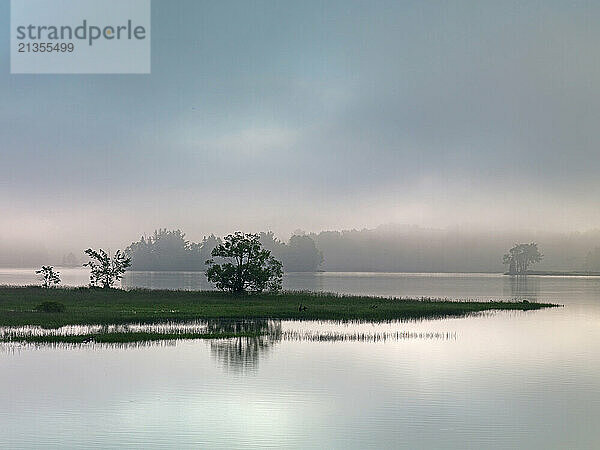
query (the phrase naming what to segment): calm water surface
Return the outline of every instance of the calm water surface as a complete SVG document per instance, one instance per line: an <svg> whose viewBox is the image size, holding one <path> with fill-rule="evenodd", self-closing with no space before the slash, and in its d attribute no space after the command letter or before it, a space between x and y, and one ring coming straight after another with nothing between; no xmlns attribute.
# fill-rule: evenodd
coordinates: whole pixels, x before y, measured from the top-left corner
<svg viewBox="0 0 600 450"><path fill-rule="evenodd" d="M323 273L286 275L285 288L382 295L491 299L517 298L562 303L564 308L530 312L502 312L465 318L379 324L344 324L329 322L270 322L264 325L275 331L265 338L212 341L188 341L120 346L40 346L2 345L0 349L0 446L6 448L124 447L219 448L302 448L595 449L600 447L600 283L600 278L536 277L521 279L485 274L405 274ZM123 287L207 289L201 273L128 273ZM0 284L30 284L36 279L31 270L0 270ZM87 273L79 269L62 269L63 280L70 285L87 284Z"/></svg>

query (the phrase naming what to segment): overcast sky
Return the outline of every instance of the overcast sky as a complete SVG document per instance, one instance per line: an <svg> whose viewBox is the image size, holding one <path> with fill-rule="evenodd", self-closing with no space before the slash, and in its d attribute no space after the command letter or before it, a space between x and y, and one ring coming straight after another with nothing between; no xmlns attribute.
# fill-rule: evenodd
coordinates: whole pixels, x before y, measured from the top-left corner
<svg viewBox="0 0 600 450"><path fill-rule="evenodd" d="M236 230L272 230L285 239L296 228L311 230L372 227L384 223L404 223L432 227L465 226L521 229L586 230L600 225L600 2L591 1L432 1L222 2L152 0L152 75L9 75L9 0L0 1L0 239L19 240L25 235L48 236L50 248L58 243L123 245L159 227L180 227L195 241L210 232L221 234Z"/></svg>

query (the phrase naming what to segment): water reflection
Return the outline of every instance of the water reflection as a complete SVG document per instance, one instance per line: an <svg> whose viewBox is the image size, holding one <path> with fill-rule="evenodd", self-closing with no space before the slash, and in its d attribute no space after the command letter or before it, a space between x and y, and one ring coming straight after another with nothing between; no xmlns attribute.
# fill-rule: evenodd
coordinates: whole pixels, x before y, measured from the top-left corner
<svg viewBox="0 0 600 450"><path fill-rule="evenodd" d="M84 348L90 350L104 351L108 349L113 349L126 350L148 348L162 348L175 347L179 341L173 340L166 340L162 341L147 341L125 342L103 343L97 343L92 341L87 343L44 342L10 342L0 343L0 354L18 354L25 351L37 350L41 351L54 350L76 350Z"/></svg>
<svg viewBox="0 0 600 450"><path fill-rule="evenodd" d="M172 272L152 271L127 271L122 281L122 288L127 289L137 288L156 289L189 290L211 290L215 289L214 285L208 282L204 272L182 272L176 271ZM326 287L324 283L325 279L318 273L287 272L284 276L283 285L284 289L289 290L298 290L323 291Z"/></svg>
<svg viewBox="0 0 600 450"><path fill-rule="evenodd" d="M13 341L0 344L0 353L13 353L26 350L61 349L135 349L149 347L167 347L176 346L180 340L175 339L167 340L109 343L96 342L92 339L83 343L45 342L23 342L18 339L30 336L67 336L90 335L106 333L137 333L141 332L173 334L186 333L207 333L211 334L234 333L247 333L253 335L223 339L210 339L205 341L212 357L220 367L228 371L243 372L256 369L261 359L283 341L324 342L394 342L404 340L457 340L456 331L430 330L424 329L417 324L431 324L431 321L416 320L379 322L349 321L323 321L237 320L211 319L180 323L172 322L153 324L75 325L65 326L55 329L48 329L37 326L7 327L0 327L0 339Z"/></svg>
<svg viewBox="0 0 600 450"><path fill-rule="evenodd" d="M292 330L284 332L282 336L284 340L307 341L316 342L337 342L341 341L348 342L380 342L419 339L420 340L457 340L457 332L422 332L402 331L390 332L386 331L380 332L364 332L359 331L353 332L343 332L329 331L325 332L303 331Z"/></svg>
<svg viewBox="0 0 600 450"><path fill-rule="evenodd" d="M556 300L562 304L564 297L570 298L570 292L574 288L587 292L600 292L600 277L550 277L528 276L507 276L500 274L442 274L396 273L348 273L319 272L315 273L284 273L283 286L285 290L295 290L347 294L404 297L422 297L489 300L514 299L526 299L530 301L547 301ZM137 272L127 271L121 285L126 289L138 288L184 290L210 290L215 288L207 281L203 272ZM0 269L0 284L14 285L38 284L34 269ZM60 268L64 286L83 286L88 284L89 271L84 269L70 269Z"/></svg>
<svg viewBox="0 0 600 450"><path fill-rule="evenodd" d="M531 301L537 301L539 296L540 288L540 277L522 276L508 276L504 278L505 283L503 287L504 296L519 300L525 299Z"/></svg>
<svg viewBox="0 0 600 450"><path fill-rule="evenodd" d="M232 339L224 341L172 341L128 344L40 345L0 344L0 385L0 448L64 447L66 441L73 447L90 448L144 447L149 442L163 448L399 448L525 448L529 449L598 448L600 430L595 424L600 414L600 277L530 277L518 279L500 275L346 274L314 274L322 290L361 294L490 299L525 298L562 304L566 307L530 312L512 311L492 312L456 319L382 323L280 322L281 336L275 341ZM223 324L205 324L205 328L219 329ZM249 376L238 374L245 366Z"/></svg>
<svg viewBox="0 0 600 450"><path fill-rule="evenodd" d="M263 356L273 348L280 340L280 338L272 338L269 336L262 336L258 337L242 337L230 339L209 341L211 357L217 361L218 365L227 371L232 371L244 373L250 370L255 370L258 366L260 357Z"/></svg>

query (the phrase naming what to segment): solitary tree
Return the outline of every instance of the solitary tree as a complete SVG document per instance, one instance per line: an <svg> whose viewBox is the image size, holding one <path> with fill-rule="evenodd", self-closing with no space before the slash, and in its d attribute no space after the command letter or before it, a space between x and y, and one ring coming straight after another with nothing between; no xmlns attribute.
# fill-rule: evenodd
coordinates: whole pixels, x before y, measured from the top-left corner
<svg viewBox="0 0 600 450"><path fill-rule="evenodd" d="M113 287L114 283L122 279L124 273L131 264L131 258L127 256L118 249L112 258L102 249L96 251L88 248L85 253L92 259L83 265L90 268L90 286L100 286L104 288L109 288Z"/></svg>
<svg viewBox="0 0 600 450"><path fill-rule="evenodd" d="M236 293L269 291L276 292L281 289L283 272L281 262L274 258L269 251L263 248L259 240L259 234L245 234L240 231L225 237L223 242L216 246L211 253L212 257L222 259L223 263L218 263L213 259L206 260L207 268L206 275L209 281L214 283L218 289Z"/></svg>
<svg viewBox="0 0 600 450"><path fill-rule="evenodd" d="M539 253L537 243L529 243L515 244L503 258L503 263L509 266L509 274L526 274L530 265L538 262L543 259L543 254Z"/></svg>
<svg viewBox="0 0 600 450"><path fill-rule="evenodd" d="M54 270L53 266L42 266L41 269L36 271L36 274L39 274L42 282L42 286L45 288L49 288L53 285L56 285L60 283L60 273L55 271Z"/></svg>

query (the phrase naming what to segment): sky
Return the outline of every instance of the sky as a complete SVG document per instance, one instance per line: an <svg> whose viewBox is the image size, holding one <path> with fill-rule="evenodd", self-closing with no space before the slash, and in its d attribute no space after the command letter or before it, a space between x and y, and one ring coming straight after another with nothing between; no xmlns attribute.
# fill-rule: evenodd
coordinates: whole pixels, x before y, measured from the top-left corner
<svg viewBox="0 0 600 450"><path fill-rule="evenodd" d="M297 229L312 231L372 227L390 222L426 227L470 227L492 229L588 230L600 227L600 157L600 3L577 1L347 1L152 1L152 73L148 75L10 75L9 46L10 2L0 0L0 183L0 243L36 238L49 247L99 245L122 246L160 227L181 228L195 241L210 233L269 230L284 238Z"/></svg>

